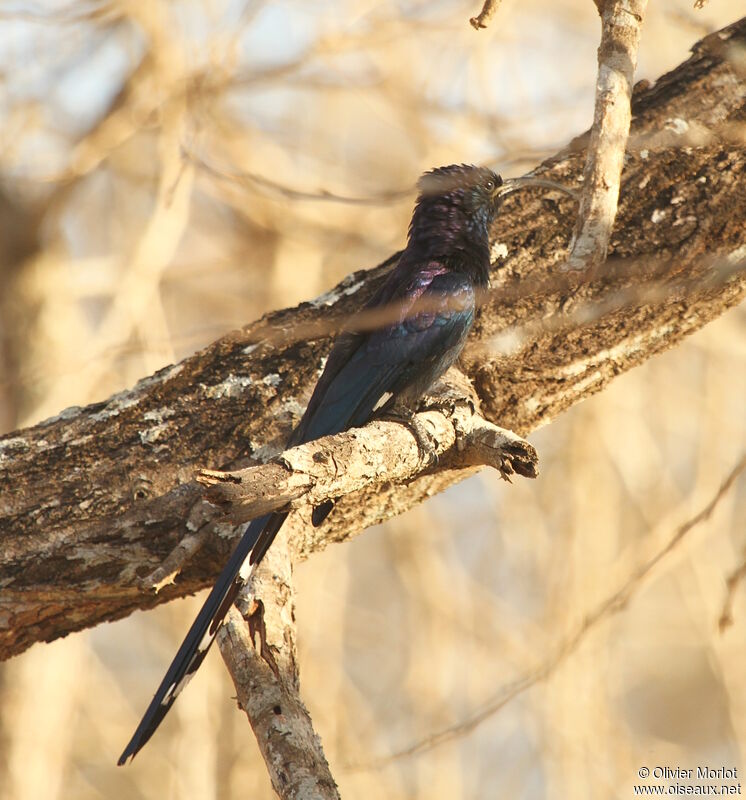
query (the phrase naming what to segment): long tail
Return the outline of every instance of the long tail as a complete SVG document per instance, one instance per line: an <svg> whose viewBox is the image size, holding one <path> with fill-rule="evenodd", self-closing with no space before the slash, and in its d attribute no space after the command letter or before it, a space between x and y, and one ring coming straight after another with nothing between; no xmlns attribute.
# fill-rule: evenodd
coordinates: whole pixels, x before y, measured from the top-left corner
<svg viewBox="0 0 746 800"><path fill-rule="evenodd" d="M287 517L287 512L267 515L251 522L219 577L183 641L135 732L119 759L117 764L122 765L146 744L170 709L178 695L199 667L208 651L223 620L249 575L252 565L259 562ZM251 551L259 541L260 547L255 554ZM251 563L247 556L252 553Z"/></svg>

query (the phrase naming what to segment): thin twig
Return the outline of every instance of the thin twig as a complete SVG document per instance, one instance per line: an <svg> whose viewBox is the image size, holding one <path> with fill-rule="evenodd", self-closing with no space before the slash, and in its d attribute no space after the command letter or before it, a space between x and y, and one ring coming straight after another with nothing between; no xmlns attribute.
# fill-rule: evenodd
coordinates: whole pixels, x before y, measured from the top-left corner
<svg viewBox="0 0 746 800"><path fill-rule="evenodd" d="M140 580L140 584L144 589L157 593L166 586L173 583L182 570L185 564L189 562L216 531L220 523L214 520L214 508L208 503L200 499L192 508L186 523L186 527L189 532L180 541L164 560L160 566Z"/></svg>
<svg viewBox="0 0 746 800"><path fill-rule="evenodd" d="M496 12L502 0L485 0L483 7L480 13L475 17L470 18L469 22L476 30L485 29Z"/></svg>
<svg viewBox="0 0 746 800"><path fill-rule="evenodd" d="M414 188L395 190L367 196L349 196L337 194L324 189L314 192L301 190L289 187L257 173L246 171L238 172L221 169L208 163L202 158L193 153L189 153L188 157L204 171L216 178L241 184L285 199L324 202L363 206L379 206L410 199L415 192Z"/></svg>
<svg viewBox="0 0 746 800"><path fill-rule="evenodd" d="M700 292L703 287L717 289L738 278L746 271L746 261L739 251L729 254L702 256L701 264L708 267L708 275L672 273L672 259L616 259L608 265L606 276L625 283L622 289L606 291L601 300L585 301L569 298L562 308L563 316L548 317L545 306L534 316L521 316L520 325L500 331L499 338L516 335L534 337L543 332L557 332L587 324L609 314L670 300L674 297L685 299ZM400 301L385 305L348 314L333 314L296 323L292 326L274 325L271 319L256 330L255 345L284 347L300 342L337 335L343 331L366 332L402 319L403 306ZM498 284L477 293L478 306L503 307L516 304L525 299L555 301L559 290L567 286L566 275L533 275L519 283ZM333 295L352 294L363 284L362 273L354 273L346 281L335 288ZM422 300L411 313L435 310L434 301ZM327 294L310 301L316 307L332 305ZM495 341L485 340L477 346L486 350L495 346ZM387 262L394 265L398 259L398 253ZM469 352L477 352L473 345Z"/></svg>
<svg viewBox="0 0 746 800"><path fill-rule="evenodd" d="M746 556L735 570L733 570L726 580L726 595L718 622L719 631L722 633L729 627L733 625L734 620L733 615L733 608L736 592L739 587L746 579Z"/></svg>

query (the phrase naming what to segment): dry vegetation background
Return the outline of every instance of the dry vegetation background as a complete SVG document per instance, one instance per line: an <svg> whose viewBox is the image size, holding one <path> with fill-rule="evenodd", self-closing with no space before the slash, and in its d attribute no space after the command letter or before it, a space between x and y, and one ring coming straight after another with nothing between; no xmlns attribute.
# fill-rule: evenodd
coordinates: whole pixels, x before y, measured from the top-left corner
<svg viewBox="0 0 746 800"><path fill-rule="evenodd" d="M598 20L591 0L505 1L488 31L474 32L467 21L480 7L456 2L265 2L248 0L4 2L0 6L0 433L107 396L269 310L314 297L353 269L376 264L404 242L417 174L434 165L466 159L520 175L591 122ZM741 306L667 354L653 359L531 438L543 458L540 480L504 485L484 472L396 520L297 567L302 688L344 798L628 798L641 765L746 767L746 588L734 592L731 625L720 629L728 577L746 558L746 481L743 474L708 517L626 591L628 603L603 606L712 496L746 449L746 310ZM220 658L213 653L156 736L130 768L113 766L201 601L192 598L42 646L0 666L0 796L5 800L124 798L271 798L269 779ZM640 54L638 77L652 79L684 60L693 41L743 14L742 0L714 0L696 12L690 0L650 3Z"/></svg>

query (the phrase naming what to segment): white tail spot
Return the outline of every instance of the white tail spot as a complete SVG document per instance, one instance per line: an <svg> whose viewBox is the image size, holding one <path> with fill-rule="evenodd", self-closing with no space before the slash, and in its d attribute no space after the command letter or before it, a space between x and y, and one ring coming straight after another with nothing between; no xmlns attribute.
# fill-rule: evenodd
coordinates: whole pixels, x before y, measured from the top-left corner
<svg viewBox="0 0 746 800"><path fill-rule="evenodd" d="M383 407L391 398L394 395L390 392L385 392L379 399L375 405L372 410L376 411Z"/></svg>

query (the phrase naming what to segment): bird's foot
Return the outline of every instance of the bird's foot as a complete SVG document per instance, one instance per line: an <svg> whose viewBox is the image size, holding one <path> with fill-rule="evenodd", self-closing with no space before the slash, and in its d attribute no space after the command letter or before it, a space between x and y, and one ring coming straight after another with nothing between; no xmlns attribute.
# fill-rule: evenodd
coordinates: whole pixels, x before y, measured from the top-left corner
<svg viewBox="0 0 746 800"><path fill-rule="evenodd" d="M407 411L401 412L394 411L381 415L379 419L391 421L401 424L411 432L416 442L420 462L429 466L436 466L439 460L436 451L437 441L424 424L419 420L414 412Z"/></svg>
<svg viewBox="0 0 746 800"><path fill-rule="evenodd" d="M423 395L419 404L420 410L431 410L438 411L449 417L453 415L457 408L467 406L473 415L477 410L473 400L460 391L451 390L442 392L434 395Z"/></svg>

